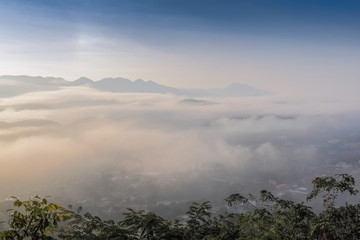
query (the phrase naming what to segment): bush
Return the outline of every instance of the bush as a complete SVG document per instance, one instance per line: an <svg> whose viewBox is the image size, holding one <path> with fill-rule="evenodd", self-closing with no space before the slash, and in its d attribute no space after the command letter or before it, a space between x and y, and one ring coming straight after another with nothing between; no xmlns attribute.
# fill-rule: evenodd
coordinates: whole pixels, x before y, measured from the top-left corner
<svg viewBox="0 0 360 240"><path fill-rule="evenodd" d="M14 198L14 205L18 210L10 209L11 214L8 223L8 229L0 233L0 238L6 240L23 240L27 239L38 240L53 239L76 240L101 240L105 239L122 240L138 240L142 239L153 240L158 239L181 240L206 240L236 239L240 240L251 239L296 239L300 240L313 239L325 240L346 239L360 239L360 204L351 205L347 203L343 206L336 207L335 201L340 193L346 192L355 196L358 192L355 188L355 179L347 174L341 174L334 177L318 177L313 180L313 189L307 197L308 202L322 195L323 202L323 212L315 213L311 207L307 206L304 202L298 203L276 197L270 192L262 190L258 199L251 195L245 196L238 194L232 194L225 200L229 206L239 205L246 210L239 213L227 213L223 215L213 216L211 212L212 207L209 201L198 203L194 202L186 213L188 217L186 222L166 220L153 212L137 211L130 209L124 213L124 220L117 222L111 220L105 221L100 218L89 213L81 214L81 207L75 212L70 208L63 208L57 203L48 203L46 198L35 197L25 201Z"/></svg>

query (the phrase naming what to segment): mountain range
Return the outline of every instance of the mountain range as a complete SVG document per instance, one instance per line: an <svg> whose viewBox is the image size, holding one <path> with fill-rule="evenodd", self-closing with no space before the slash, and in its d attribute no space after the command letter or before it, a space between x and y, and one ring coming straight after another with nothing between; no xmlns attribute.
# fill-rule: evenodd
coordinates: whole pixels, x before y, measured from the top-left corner
<svg viewBox="0 0 360 240"><path fill-rule="evenodd" d="M198 89L189 89L175 88L159 84L153 81L146 81L139 79L132 81L121 77L115 78L105 78L98 81L94 81L86 77L82 77L74 81L67 81L62 78L51 77L29 76L24 75L20 76L4 75L6 76L0 76L0 97L9 97L36 91L50 91L60 89L61 87L72 86L87 86L98 90L110 92L158 93L167 93L184 96L193 97L230 97L253 96L260 96L269 94L268 92L242 83L233 83L224 88Z"/></svg>

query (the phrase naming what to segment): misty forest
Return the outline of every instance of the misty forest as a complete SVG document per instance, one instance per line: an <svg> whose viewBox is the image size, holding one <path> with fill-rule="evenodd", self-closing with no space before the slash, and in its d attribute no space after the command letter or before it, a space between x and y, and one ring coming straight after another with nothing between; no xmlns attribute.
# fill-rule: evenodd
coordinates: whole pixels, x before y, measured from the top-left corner
<svg viewBox="0 0 360 240"><path fill-rule="evenodd" d="M360 1L354 0L240 0L0 0L0 240L242 240L360 240L360 44Z"/></svg>

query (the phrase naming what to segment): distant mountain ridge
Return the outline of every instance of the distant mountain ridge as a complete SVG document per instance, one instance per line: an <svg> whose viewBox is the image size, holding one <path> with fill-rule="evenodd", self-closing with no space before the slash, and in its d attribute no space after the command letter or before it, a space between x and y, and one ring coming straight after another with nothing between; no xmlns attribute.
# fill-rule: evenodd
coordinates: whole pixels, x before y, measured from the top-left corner
<svg viewBox="0 0 360 240"><path fill-rule="evenodd" d="M259 96L268 95L269 93L263 90L241 83L233 83L224 88L202 89L187 89L175 88L159 84L153 81L145 81L141 79L138 79L134 81L120 77L116 78L105 78L98 81L94 81L86 77L82 77L74 81L67 81L62 78L53 77L29 76L24 75L20 76L4 75L6 76L0 76L0 97L8 97L35 91L47 91L56 90L61 87L70 86L86 86L103 91L112 92L123 92L146 93L167 93L191 97L230 97L253 96Z"/></svg>

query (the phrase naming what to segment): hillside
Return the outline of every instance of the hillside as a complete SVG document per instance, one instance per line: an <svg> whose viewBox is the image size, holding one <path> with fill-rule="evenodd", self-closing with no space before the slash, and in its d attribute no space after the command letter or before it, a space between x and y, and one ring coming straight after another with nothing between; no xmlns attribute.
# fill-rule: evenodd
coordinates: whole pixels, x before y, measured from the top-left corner
<svg viewBox="0 0 360 240"><path fill-rule="evenodd" d="M85 77L80 78L74 81L67 81L62 78L49 77L17 76L5 75L7 76L0 76L0 97L7 97L14 96L30 92L43 91L50 91L57 90L63 87L76 86L87 86L99 90L109 92L116 92L120 93L124 92L143 93L155 93L166 94L164 93L192 97L231 97L254 96L260 96L270 94L267 92L245 84L238 83L234 83L224 88L214 89L184 89L171 87L159 84L153 81L146 81L139 79L133 81L123 78L105 78L98 81L94 81Z"/></svg>

